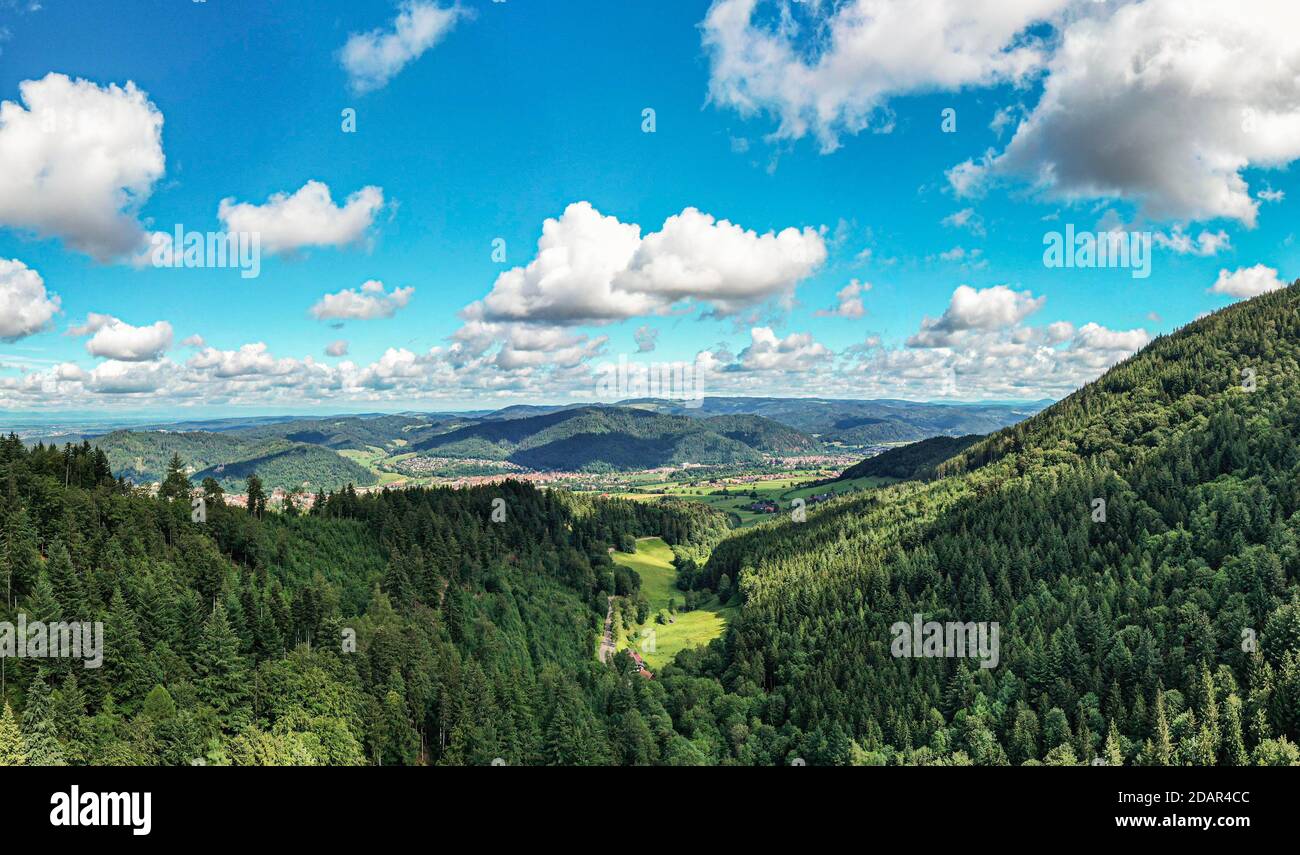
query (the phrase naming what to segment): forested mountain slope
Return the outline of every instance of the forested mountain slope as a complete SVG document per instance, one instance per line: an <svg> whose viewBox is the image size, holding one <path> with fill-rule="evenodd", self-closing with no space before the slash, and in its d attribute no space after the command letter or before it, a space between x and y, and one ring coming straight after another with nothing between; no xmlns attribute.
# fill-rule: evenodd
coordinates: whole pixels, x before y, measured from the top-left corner
<svg viewBox="0 0 1300 855"><path fill-rule="evenodd" d="M884 477L902 480L912 480L931 477L941 464L983 439L979 434L960 437L939 436L891 449L847 468L836 480L848 480L864 477Z"/></svg>
<svg viewBox="0 0 1300 855"><path fill-rule="evenodd" d="M1041 410L1049 401L1021 404L983 403L931 403L896 400L853 400L805 398L715 397L709 396L689 407L685 403L655 399L640 399L622 402L618 405L703 419L724 415L758 415L825 441L854 445L915 441L938 435L953 436L988 433L1016 423Z"/></svg>
<svg viewBox="0 0 1300 855"><path fill-rule="evenodd" d="M790 428L756 416L732 416L703 420L616 407L581 407L533 416L486 421L415 442L411 449L439 455L507 460L533 469L606 471L656 468L670 465L759 463L769 454L793 454L813 452L820 447L814 440Z"/></svg>
<svg viewBox="0 0 1300 855"><path fill-rule="evenodd" d="M116 431L90 440L105 453L114 474L141 485L161 482L173 455L178 454L195 472L196 483L206 477L214 477L229 492L240 491L248 474L256 472L268 489L277 487L293 490L307 483L310 490L336 490L348 485L369 486L378 480L372 472L325 447L283 438L275 434L281 427L257 429L258 434L246 436L239 432ZM266 437L259 434L263 429L270 432Z"/></svg>
<svg viewBox="0 0 1300 855"><path fill-rule="evenodd" d="M737 580L746 604L725 640L663 672L678 729L695 743L708 743L719 762L900 763L1070 763L1219 764L1300 763L1300 423L1300 286L1226 308L1156 342L1084 389L1023 424L996 433L942 468L950 477L833 502L797 521L759 527L721 543L699 577L704 584ZM999 622L1002 646L996 668L959 658L894 658L891 625L918 613L936 621Z"/></svg>
<svg viewBox="0 0 1300 855"><path fill-rule="evenodd" d="M209 492L206 525L192 524L188 499L151 498L112 478L105 455L86 446L28 449L15 435L0 441L0 621L103 621L102 668L86 668L80 659L6 657L0 691L0 764L488 764L498 757L510 764L699 763L709 758L673 731L662 685L636 678L626 655L603 667L593 657L608 593L634 594L640 583L632 571L612 565L607 549L634 535L653 534L679 545L705 549L725 533L726 517L698 504L592 501L516 483L466 490L410 490L359 496L350 489L331 494L307 516L249 513Z"/></svg>

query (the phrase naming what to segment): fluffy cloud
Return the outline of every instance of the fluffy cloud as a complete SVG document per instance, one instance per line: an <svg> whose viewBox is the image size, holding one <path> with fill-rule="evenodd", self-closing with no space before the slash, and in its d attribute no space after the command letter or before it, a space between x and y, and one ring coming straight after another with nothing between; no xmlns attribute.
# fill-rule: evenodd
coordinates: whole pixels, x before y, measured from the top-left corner
<svg viewBox="0 0 1300 855"><path fill-rule="evenodd" d="M1191 235L1184 232L1181 227L1175 226L1168 235L1160 231L1153 235L1156 244L1179 254L1207 257L1215 255L1221 250L1229 248L1231 244L1230 238L1226 231L1220 230L1214 233L1203 229L1194 240Z"/></svg>
<svg viewBox="0 0 1300 855"><path fill-rule="evenodd" d="M676 306L693 302L709 304L717 316L730 315L771 298L791 296L797 284L823 263L827 252L823 238L815 229L789 229L761 234L690 208L667 219L661 230L642 237L640 227L601 214L586 201L569 205L559 219L546 219L535 260L501 274L486 298L469 306L463 314L467 321L524 321L561 324L586 322L605 323L640 316L668 313Z"/></svg>
<svg viewBox="0 0 1300 855"><path fill-rule="evenodd" d="M1041 327L1024 326L1021 321L1043 304L1026 294L990 289L954 297L944 316L943 326L960 332L939 332L939 322L928 318L902 348L883 348L876 342L848 349L843 356L854 359L840 370L859 395L946 397L967 400L998 398L1027 399L1062 396L1097 377L1112 366L1151 341L1145 330L1112 330L1092 322L1078 328L1068 321L1057 321Z"/></svg>
<svg viewBox="0 0 1300 855"><path fill-rule="evenodd" d="M161 143L162 115L135 84L101 86L52 72L40 80L29 80L18 84L22 104L5 100L0 108L0 225L34 232L41 237L59 237L70 247L105 262L137 251L146 237L135 216L164 172L165 160Z"/></svg>
<svg viewBox="0 0 1300 855"><path fill-rule="evenodd" d="M345 340L336 340L328 345L325 350L326 355L333 357L341 357L347 355L349 350L349 343Z"/></svg>
<svg viewBox="0 0 1300 855"><path fill-rule="evenodd" d="M982 218L971 208L965 208L950 215L942 220L942 224L949 227L967 229L976 236L982 236L986 233Z"/></svg>
<svg viewBox="0 0 1300 855"><path fill-rule="evenodd" d="M511 325L506 328L501 345L494 362L497 367L506 371L549 366L560 368L574 368L600 354L608 340L607 336L590 337L585 335L575 335L559 328L541 328L519 325Z"/></svg>
<svg viewBox="0 0 1300 855"><path fill-rule="evenodd" d="M947 347L959 341L966 332L998 330L1017 325L1027 317L1041 309L1045 302L1045 297L1034 298L1030 291L1016 292L1003 285L978 290L963 284L955 290L943 315L937 319L927 318L922 325L922 329L907 341L910 347Z"/></svg>
<svg viewBox="0 0 1300 855"><path fill-rule="evenodd" d="M988 266L988 260L983 258L983 250L979 248L968 250L959 245L954 247L949 250L939 253L939 259L946 262L963 263L973 268L981 269Z"/></svg>
<svg viewBox="0 0 1300 855"><path fill-rule="evenodd" d="M1257 264L1252 267L1239 269L1230 272L1226 269L1221 270L1217 280L1210 290L1214 293L1221 294L1237 298L1250 298L1285 287L1286 283L1279 279L1277 270L1261 264Z"/></svg>
<svg viewBox="0 0 1300 855"><path fill-rule="evenodd" d="M60 311L60 298L56 295L47 294L42 277L19 260L0 258L0 340L11 342L39 332L47 327L54 315Z"/></svg>
<svg viewBox="0 0 1300 855"><path fill-rule="evenodd" d="M872 287L870 283L862 283L855 279L837 292L837 304L834 308L819 310L814 315L818 317L837 317L855 319L863 317L866 313L862 297Z"/></svg>
<svg viewBox="0 0 1300 855"><path fill-rule="evenodd" d="M125 362L153 361L157 359L171 347L173 340L173 328L167 321L160 321L148 326L137 327L126 323L115 317L103 314L91 313L84 325L71 328L68 333L77 336L92 336L86 345L86 351L93 356Z"/></svg>
<svg viewBox="0 0 1300 855"><path fill-rule="evenodd" d="M1122 198L1136 202L1151 218L1196 221L1227 217L1253 227L1258 207L1241 173L1249 167L1281 167L1300 156L1300 44L1290 35L1300 24L1300 7L1289 0L1248 0L1232 5L1212 0L1147 0L1118 6L1110 15L1080 18L1064 29L1060 46L1051 59L1041 100L1018 128L1005 151L982 166L970 161L957 177L968 191L973 186L971 172L1028 179L1052 197L1067 199Z"/></svg>
<svg viewBox="0 0 1300 855"><path fill-rule="evenodd" d="M637 353L651 352L655 350L658 337L659 337L659 331L647 325L643 325L635 331L634 336L637 346Z"/></svg>
<svg viewBox="0 0 1300 855"><path fill-rule="evenodd" d="M740 352L737 366L744 371L806 372L826 366L833 355L829 349L817 342L807 333L793 333L783 339L777 337L771 328L757 327L750 330L751 344Z"/></svg>
<svg viewBox="0 0 1300 855"><path fill-rule="evenodd" d="M840 132L855 133L870 127L892 96L988 85L1005 81L1022 82L1046 62L1046 48L1028 33L1034 25L1055 20L1074 0L848 0L833 4L813 3L776 5L755 0L715 0L703 23L703 43L711 58L710 98L714 103L738 110L744 116L766 111L779 119L778 137L799 138L813 132L825 151L836 149ZM764 16L774 23L764 26Z"/></svg>
<svg viewBox="0 0 1300 855"><path fill-rule="evenodd" d="M462 17L470 13L458 5L443 8L435 3L416 1L404 3L389 30L377 29L367 33L350 35L340 54L341 63L349 76L351 89L358 94L381 88L407 65L418 58L444 38Z"/></svg>
<svg viewBox="0 0 1300 855"><path fill-rule="evenodd" d="M271 354L267 345L261 342L242 345L236 352L207 347L188 360L187 365L192 368L208 370L216 377L224 379L257 376L282 376L292 373L299 365L298 361L290 358L277 358Z"/></svg>
<svg viewBox="0 0 1300 855"><path fill-rule="evenodd" d="M281 193L272 195L265 204L236 203L232 197L220 201L218 215L228 232L259 233L262 250L272 253L289 253L312 246L344 246L360 241L372 224L376 215L385 203L382 188L369 185L350 195L342 206L334 205L329 187L322 182L311 180L292 195Z"/></svg>
<svg viewBox="0 0 1300 855"><path fill-rule="evenodd" d="M318 320L339 319L362 320L392 317L398 310L407 306L414 291L414 287L396 288L387 293L382 282L370 279L358 289L346 289L334 294L327 294L310 309L310 314Z"/></svg>
<svg viewBox="0 0 1300 855"><path fill-rule="evenodd" d="M136 394L156 392L164 386L174 366L170 363L152 362L147 363L111 360L98 364L82 381L88 390L102 394Z"/></svg>
<svg viewBox="0 0 1300 855"><path fill-rule="evenodd" d="M404 381L413 381L424 377L430 373L428 367L431 361L430 356L419 356L403 348L388 348L380 359L355 375L350 382L357 387L373 390L391 390L403 385Z"/></svg>

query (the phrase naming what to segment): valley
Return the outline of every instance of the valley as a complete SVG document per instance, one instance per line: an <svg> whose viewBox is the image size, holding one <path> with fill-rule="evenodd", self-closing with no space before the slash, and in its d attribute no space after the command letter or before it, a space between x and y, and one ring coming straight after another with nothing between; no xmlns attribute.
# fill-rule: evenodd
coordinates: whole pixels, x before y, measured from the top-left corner
<svg viewBox="0 0 1300 855"><path fill-rule="evenodd" d="M102 433L48 432L33 424L24 426L24 442L61 445L91 442L104 451L114 472L138 487L161 483L172 455L179 455L195 482L212 477L228 495L242 495L248 474L257 473L264 487L302 503L321 491L394 487L467 486L514 478L548 486L643 499L679 496L725 507L746 524L756 516L737 496L737 486L752 480L763 482L747 492L751 501L797 497L805 483L833 477L848 466L887 449L932 436L1007 426L1042 407L1035 405L936 404L811 399L705 398L698 409L646 398L613 405L517 406L484 413L365 414L327 418L257 417L142 425Z"/></svg>
<svg viewBox="0 0 1300 855"><path fill-rule="evenodd" d="M18 601L94 604L142 639L139 670L115 672L120 716L138 717L150 690L184 698L189 723L175 744L63 737L58 748L99 763L122 752L150 762L206 744L207 757L253 763L264 748L325 763L591 763L893 765L1189 765L1300 763L1300 636L1295 633L1300 572L1296 361L1300 292L1295 287L1211 315L1152 345L1054 406L982 437L953 427L910 443L879 438L853 448L754 413L687 416L628 408L582 407L494 414L409 415L223 425L220 430L120 432L62 448L8 438L0 452L18 498L2 512ZM181 448L195 454L194 474L256 470L323 484L320 459L354 466L286 512L214 493L206 526L174 528L189 512L169 499L199 486L175 470L161 487L134 487L116 471L144 477ZM254 721L249 704L273 704L262 687L302 669L334 672L335 691L387 709L378 732L352 718L305 719L289 705ZM891 626L924 618L998 626L987 669L958 658L890 655ZM190 570L159 583L140 575L120 593L103 563L120 554L165 556ZM327 650L288 652L343 625L355 627L366 666L340 672ZM215 601L201 622L210 642L182 642L179 625L151 618ZM144 524L123 528L120 511L71 517L51 510L50 490L65 503L119 503ZM323 753L322 734L340 728L350 734ZM1263 382L1246 389L1238 376L1247 363ZM248 668L259 671L252 698L243 687ZM87 689L102 699L109 685L91 680ZM186 660L166 656L170 643L186 649ZM608 615L611 645L598 655Z"/></svg>
<svg viewBox="0 0 1300 855"><path fill-rule="evenodd" d="M641 579L640 598L617 598L615 608L615 649L638 651L650 672L656 672L671 662L680 651L706 645L723 634L729 621L736 615L740 605L733 596L725 603L714 593L690 597L690 608L686 607L688 593L677 588L673 551L660 537L649 537L636 539L636 552L631 554L616 551L612 553L613 561L637 571Z"/></svg>

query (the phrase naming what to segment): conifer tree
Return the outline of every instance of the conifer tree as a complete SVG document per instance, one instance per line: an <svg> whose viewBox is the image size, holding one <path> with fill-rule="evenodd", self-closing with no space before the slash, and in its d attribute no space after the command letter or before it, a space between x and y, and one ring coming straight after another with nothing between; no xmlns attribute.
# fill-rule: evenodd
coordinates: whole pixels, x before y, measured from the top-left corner
<svg viewBox="0 0 1300 855"><path fill-rule="evenodd" d="M60 606L63 619L71 621L84 621L90 618L88 604L81 578L74 567L67 549L62 540L56 540L50 547L46 568L55 598Z"/></svg>
<svg viewBox="0 0 1300 855"><path fill-rule="evenodd" d="M35 535L25 506L18 502L16 495L11 498L0 534L0 578L3 582L6 605L12 609L17 600L28 588L35 576L40 565L40 558ZM11 464L10 473L14 472Z"/></svg>
<svg viewBox="0 0 1300 855"><path fill-rule="evenodd" d="M174 452L167 467L166 475L159 489L159 497L170 501L183 500L188 500L192 486L187 474L185 466L178 453Z"/></svg>
<svg viewBox="0 0 1300 855"><path fill-rule="evenodd" d="M1119 732L1116 722L1112 719L1109 726L1104 748L1104 755L1107 764L1113 766L1122 766L1124 761Z"/></svg>
<svg viewBox="0 0 1300 855"><path fill-rule="evenodd" d="M1154 737L1154 752L1152 758L1153 765L1164 766L1172 765L1173 749L1170 731L1166 716L1164 694L1164 690L1158 690L1156 695Z"/></svg>
<svg viewBox="0 0 1300 855"><path fill-rule="evenodd" d="M0 766L22 766L29 765L26 744L18 724L7 701L3 705L3 710L0 714Z"/></svg>
<svg viewBox="0 0 1300 855"><path fill-rule="evenodd" d="M28 765L51 766L66 765L63 751L58 739L51 692L43 677L38 674L29 686L25 700L21 727L26 747Z"/></svg>
<svg viewBox="0 0 1300 855"><path fill-rule="evenodd" d="M139 701L156 681L137 627L135 615L119 589L115 589L110 602L104 626L104 662L102 667L103 677L111 687L115 697L125 706L134 709L134 703Z"/></svg>
<svg viewBox="0 0 1300 855"><path fill-rule="evenodd" d="M240 639L231 626L223 606L218 602L204 625L195 660L196 686L199 698L213 708L224 723L232 728L242 723L247 695L247 664L240 652Z"/></svg>

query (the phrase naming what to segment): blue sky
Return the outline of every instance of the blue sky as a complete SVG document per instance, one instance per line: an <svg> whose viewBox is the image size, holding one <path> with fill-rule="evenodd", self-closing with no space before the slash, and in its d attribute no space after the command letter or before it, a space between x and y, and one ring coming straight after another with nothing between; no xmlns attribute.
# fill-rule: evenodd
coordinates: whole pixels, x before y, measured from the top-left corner
<svg viewBox="0 0 1300 855"><path fill-rule="evenodd" d="M1200 126L1183 128L1179 61L1160 71L1160 98L1115 89L1108 97L1065 57L1064 43L1121 64L1149 32L1181 26L1164 0L1085 10L1069 0L1008 0L1009 22L985 9L977 45L960 40L961 4L933 0L939 22L854 21L855 0L789 6L768 0L644 4L578 0L439 3L64 2L0 3L0 100L11 102L0 124L0 152L32 151L31 176L0 177L0 292L13 319L0 329L0 409L26 413L67 408L189 415L234 412L448 409L593 398L592 370L621 356L640 362L706 359L709 394L774 394L964 400L1060 397L1148 339L1293 275L1297 260L1288 210L1295 191L1289 144L1275 142L1295 117L1270 102L1267 66L1206 98ZM159 148L165 163L115 201L61 197L78 181L99 182L96 157L142 157L130 144L104 151L97 141L29 139L38 109L18 88L54 73L70 79L43 97L61 120L132 82L162 120ZM569 268L542 270L515 289L497 278L536 259L544 222L579 202L648 236L690 208L709 216L639 245L635 273L617 273L597 318L576 307L591 282ZM268 224L259 277L243 279L237 270L143 266L86 235L87 223L115 215L150 231L221 230L236 222ZM1044 235L1071 223L1079 232L1117 228L1155 236L1148 279L1124 269L1050 269L1043 262ZM328 186L332 209L367 187L382 195L357 229L309 216L288 225L270 200L311 183ZM1194 0L1200 35L1226 49L1264 35L1235 20L1204 35L1205 16L1225 13ZM344 45L371 32L381 79L359 82ZM452 16L436 35L401 33L404 14ZM883 55L926 27L937 56ZM573 254L604 233L573 211ZM313 317L312 307L346 290L351 308ZM1135 148L1109 160L1090 128ZM1288 68L1293 50L1271 42L1258 52ZM363 298L414 289L383 312ZM243 221L218 217L221 200L247 207ZM976 180L964 183L949 171L967 161ZM342 131L344 109L356 110L356 133ZM715 226L723 219L742 229L729 240ZM505 240L506 263L492 260L495 239ZM644 133L643 109L654 109L655 132ZM1189 45L1192 61L1217 45Z"/></svg>

